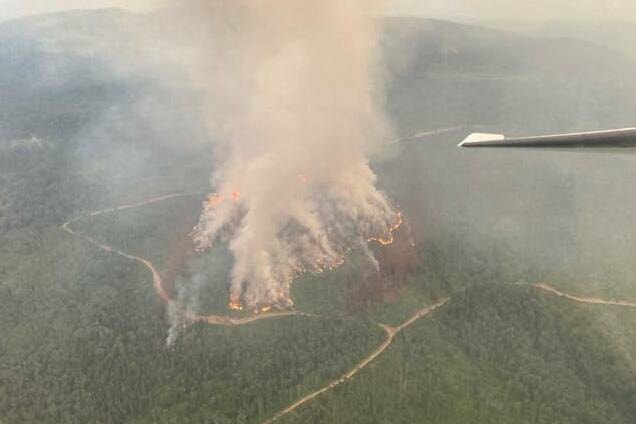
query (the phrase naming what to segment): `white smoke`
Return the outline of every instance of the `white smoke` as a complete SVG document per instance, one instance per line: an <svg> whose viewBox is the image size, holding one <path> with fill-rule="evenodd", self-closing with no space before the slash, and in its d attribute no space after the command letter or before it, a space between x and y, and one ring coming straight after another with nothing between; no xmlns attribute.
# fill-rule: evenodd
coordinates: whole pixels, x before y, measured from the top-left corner
<svg viewBox="0 0 636 424"><path fill-rule="evenodd" d="M205 276L200 274L194 274L189 280L189 284L182 281L181 277L177 277L176 284L178 294L177 299L168 303L168 319L171 324L166 341L168 348L173 347L182 331L186 328L189 321L187 317L197 316L201 313L200 294L206 282Z"/></svg>
<svg viewBox="0 0 636 424"><path fill-rule="evenodd" d="M350 248L365 247L369 238L389 238L391 229L401 218L384 195L375 188L376 178L369 165L369 159L391 136L382 107L382 77L377 48L382 0L280 0L274 1L218 0L199 3L180 19L188 33L183 54L193 80L203 97L212 135L217 141L215 169L212 180L216 193L206 205L193 235L198 248L206 249L218 240L227 240L234 258L231 280L231 298L252 308L262 305L290 306L289 290L292 280L304 271L317 271L338 266Z"/></svg>

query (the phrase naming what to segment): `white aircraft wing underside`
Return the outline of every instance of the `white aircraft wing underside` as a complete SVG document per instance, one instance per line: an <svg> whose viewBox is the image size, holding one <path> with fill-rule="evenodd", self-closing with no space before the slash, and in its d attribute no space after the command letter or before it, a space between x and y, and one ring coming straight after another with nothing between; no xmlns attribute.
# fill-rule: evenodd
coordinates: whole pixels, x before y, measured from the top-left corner
<svg viewBox="0 0 636 424"><path fill-rule="evenodd" d="M563 134L536 136L529 137L509 138L499 134L486 134L476 133L470 135L458 145L463 148L515 148L538 149L577 150L624 152L636 153L636 128L626 128L614 130Z"/></svg>

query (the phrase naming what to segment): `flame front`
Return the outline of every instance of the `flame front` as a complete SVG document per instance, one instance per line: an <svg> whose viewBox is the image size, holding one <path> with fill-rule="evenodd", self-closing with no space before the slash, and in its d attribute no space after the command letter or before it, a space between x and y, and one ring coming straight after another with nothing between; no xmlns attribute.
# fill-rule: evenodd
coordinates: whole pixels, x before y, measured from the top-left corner
<svg viewBox="0 0 636 424"><path fill-rule="evenodd" d="M207 139L212 140L211 180L216 194L208 199L192 236L198 251L204 251L217 242L226 243L233 260L229 281L232 300L238 299L245 310L253 311L267 305L284 308L290 305L290 282L303 273L338 267L350 249L363 249L369 255L367 240L371 238L387 243L399 216L385 195L376 186L377 178L370 165L371 158L380 154L393 135L382 101L383 95L381 42L382 26L377 18L384 13L385 0L257 1L220 0L196 3L188 14L197 30L194 38L185 37L192 45L195 60L185 66L191 80L199 89L196 98L200 103Z"/></svg>
<svg viewBox="0 0 636 424"><path fill-rule="evenodd" d="M308 224L304 227L296 220L281 233L276 235L277 249L271 254L264 254L266 270L273 269L281 273L279 277L270 272L269 280L273 282L260 295L246 293L242 290L232 290L228 307L232 311L250 310L254 313L263 313L271 311L273 307L280 309L287 309L294 306L289 294L292 282L307 272L320 273L334 269L344 264L347 253L357 245L371 255L365 243L376 242L383 246L391 245L395 238L394 234L404 223L403 215L398 211L393 211L381 197L379 205L385 207L386 220L362 220L358 224L359 242L348 238L346 228L355 222L344 214L342 222L334 219L330 225L331 229L323 233L312 234L313 227ZM203 204L202 220L192 233L198 251L202 252L211 247L218 231L225 226L231 232L240 231L240 215L242 196L237 190L225 190L226 195L216 193L209 196ZM309 184L309 179L301 178L304 174L298 174L298 179L304 184ZM214 231L211 235L208 231L211 222L216 224ZM280 250L286 254L276 256ZM281 280L284 284L276 283Z"/></svg>
<svg viewBox="0 0 636 424"><path fill-rule="evenodd" d="M209 195L207 199L204 203L204 210L211 210L215 208L220 204L223 202L223 197L218 194L214 193L214 194Z"/></svg>
<svg viewBox="0 0 636 424"><path fill-rule="evenodd" d="M230 297L230 301L228 305L228 308L233 311L239 311L243 310L243 307L240 298L231 295Z"/></svg>
<svg viewBox="0 0 636 424"><path fill-rule="evenodd" d="M370 242L374 241L384 246L390 245L394 243L394 234L402 225L404 221L402 214L398 212L397 216L397 220L388 230L386 238L381 237L369 237L367 240Z"/></svg>

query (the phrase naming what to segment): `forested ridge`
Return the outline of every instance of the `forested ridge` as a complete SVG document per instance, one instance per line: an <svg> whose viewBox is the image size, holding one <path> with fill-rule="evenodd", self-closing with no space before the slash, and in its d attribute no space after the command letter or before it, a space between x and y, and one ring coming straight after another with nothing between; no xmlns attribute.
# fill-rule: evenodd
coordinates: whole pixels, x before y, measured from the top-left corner
<svg viewBox="0 0 636 424"><path fill-rule="evenodd" d="M393 144L390 158L374 165L381 186L404 213L408 220L391 248L370 245L383 267L378 274L366 256L353 251L343 266L331 272L300 277L291 289L297 310L317 315L276 318L234 328L196 324L182 328L172 348L165 344L172 321L145 266L91 245L59 227L69 219L76 229L116 248L155 262L176 296L195 274L208 278L196 294L199 311L228 314L226 276L231 258L223 245L205 255L193 255L189 236L205 193L91 217L90 212L168 194L208 192L212 157L197 111L155 81L133 73L117 73L98 58L99 52L79 49L95 44L94 34L118 30L112 23L141 18L110 10L42 17L0 25L0 257L0 423L261 423L302 397L343 376L387 339L378 323L397 326L420 309L450 296L448 304L397 335L390 347L353 378L281 418L280 423L636 423L636 311L600 305L582 305L523 284L545 281L574 294L635 301L630 195L627 184L636 169L630 159L502 154L468 156L454 147L472 129L517 134L624 126L633 120L633 81L615 75L633 75L633 66L611 49L575 40L544 40L440 21L388 19L384 43L392 75L386 105L400 135L451 126L459 130ZM56 45L56 34L73 34L55 55L43 48L42 39Z"/></svg>
<svg viewBox="0 0 636 424"><path fill-rule="evenodd" d="M161 422L173 422L186 415L192 423L214 418L221 422L254 422L292 400L306 388L318 386L332 376L343 372L378 343L383 333L375 324L362 320L293 317L254 324L243 328L212 327L200 324L189 327L172 349L166 348L167 325L164 305L157 300L147 270L131 262L96 250L56 229L37 241L37 246L31 254L22 256L19 265L9 271L2 287L2 324L0 391L0 415L8 422Z"/></svg>
<svg viewBox="0 0 636 424"><path fill-rule="evenodd" d="M78 418L108 422L259 422L306 393L341 375L380 344L383 332L374 323L347 313L347 303L332 311L334 318L302 317L259 323L243 328L225 328L196 324L185 331L172 349L166 348L165 308L155 297L147 269L90 247L80 239L71 239L58 228L23 246L23 267L8 269L8 284L3 286L4 356L11 361L3 362L3 415L11 422L72 422ZM449 264L440 250L425 249L420 253L429 264L426 275L416 268L408 278L422 283L420 299L435 299L441 292L451 293L451 301L443 309L399 335L392 347L352 380L282 418L291 422L406 422L425 416L436 422L461 422L466 419L492 422L631 422L635 379L629 358L636 352L620 352L595 322L595 311L529 286L496 284L510 270L480 275L472 264L484 263L478 257L449 255L453 270L462 269L450 285L430 284ZM344 273L338 279L345 294L363 283L352 273ZM160 222L181 209L164 206L154 218ZM158 227L161 231L150 239L165 237L165 227ZM37 287L27 281L45 282ZM16 240L10 252L21 246Z"/></svg>
<svg viewBox="0 0 636 424"><path fill-rule="evenodd" d="M614 349L614 344L598 323L598 311L577 305L565 299L548 296L531 287L479 284L456 293L446 307L435 315L414 325L399 336L384 358L348 385L340 387L287 417L283 422L330 423L406 423L422 421L441 423L485 422L495 423L632 423L635 418L636 376L631 360ZM633 326L635 312L627 311L625 317Z"/></svg>

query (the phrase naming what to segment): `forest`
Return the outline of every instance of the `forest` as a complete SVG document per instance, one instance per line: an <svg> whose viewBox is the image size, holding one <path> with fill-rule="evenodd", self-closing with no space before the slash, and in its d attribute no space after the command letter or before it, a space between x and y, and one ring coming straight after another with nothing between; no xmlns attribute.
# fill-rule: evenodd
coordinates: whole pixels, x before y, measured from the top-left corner
<svg viewBox="0 0 636 424"><path fill-rule="evenodd" d="M615 350L616 341L607 335L598 307L582 307L560 298L547 296L530 287L496 284L476 284L467 289L456 292L447 306L433 317L419 323L404 332L386 354L385 358L348 385L340 387L310 405L288 416L283 422L330 423L406 423L422 421L440 423L486 422L491 423L633 423L635 415L636 377L633 370L633 345L627 353ZM633 329L636 317L633 311L613 311L614 320L626 320L625 327Z"/></svg>
<svg viewBox="0 0 636 424"><path fill-rule="evenodd" d="M396 328L421 309L449 297L447 304L397 334L388 348L355 376L280 418L279 423L636 423L636 311L625 308L580 304L531 286L545 281L568 293L636 301L634 254L636 208L629 183L636 175L632 158L507 153L475 154L457 151L456 143L472 130L518 134L628 125L633 120L636 61L599 43L563 38L552 40L445 21L387 18L382 40L388 64L387 108L399 139L372 163L380 187L407 217L392 246L369 245L381 267L378 272L362 252L351 252L344 265L330 272L302 275L292 286L293 310L307 314L257 321L239 327L177 322L156 291L148 268L116 252L140 256L156 264L171 295L183 302L200 300L194 307L199 314L227 314L229 257L226 245L197 255L188 236L209 190L214 158L201 126L205 118L171 87L137 69L112 70L102 56L127 44L102 46L94 34L118 33L124 41L129 34L119 30L122 23L146 18L113 10L69 13L0 24L0 423L262 423L302 397L340 378L387 340L386 326ZM114 249L107 252L62 228L68 221L70 228ZM185 195L119 211L114 208L172 194ZM425 137L416 134L439 128L451 130ZM174 345L165 343L171 328L178 332ZM193 292L194 275L206 277ZM58 49L48 50L42 38Z"/></svg>
<svg viewBox="0 0 636 424"><path fill-rule="evenodd" d="M636 325L633 311L609 311L597 306L581 306L528 286L514 284L515 268L500 267L469 248L464 251L451 240L419 250L420 260L428 265L411 269L399 286L374 286L356 277L365 271L365 261L355 259L326 278L312 277L295 285L296 309L314 313L316 317L287 317L240 327L189 326L169 349L165 343L169 323L164 305L154 293L149 272L141 266L95 248L57 228L30 233L32 239L13 240L3 253L2 320L2 400L0 412L7 422L184 422L260 422L296 399L341 375L380 344L384 336L376 321L396 325L419 308L449 294L449 305L400 334L388 351L354 379L284 418L282 422L409 422L424 417L434 422L597 422L628 423L633 421L636 380L631 364L636 355L636 344L615 347L630 340ZM81 228L144 255L150 247L167 245L143 241L169 239L173 227L157 225L119 234L114 227L140 219L152 223L177 221L186 200L176 199L157 205L87 219L104 222ZM377 296L366 297L362 295L397 291L400 300L377 302ZM622 328L606 331L609 319L622 321ZM166 252L148 256L161 260ZM145 247L136 249L133 240ZM125 245L127 233L132 244Z"/></svg>

